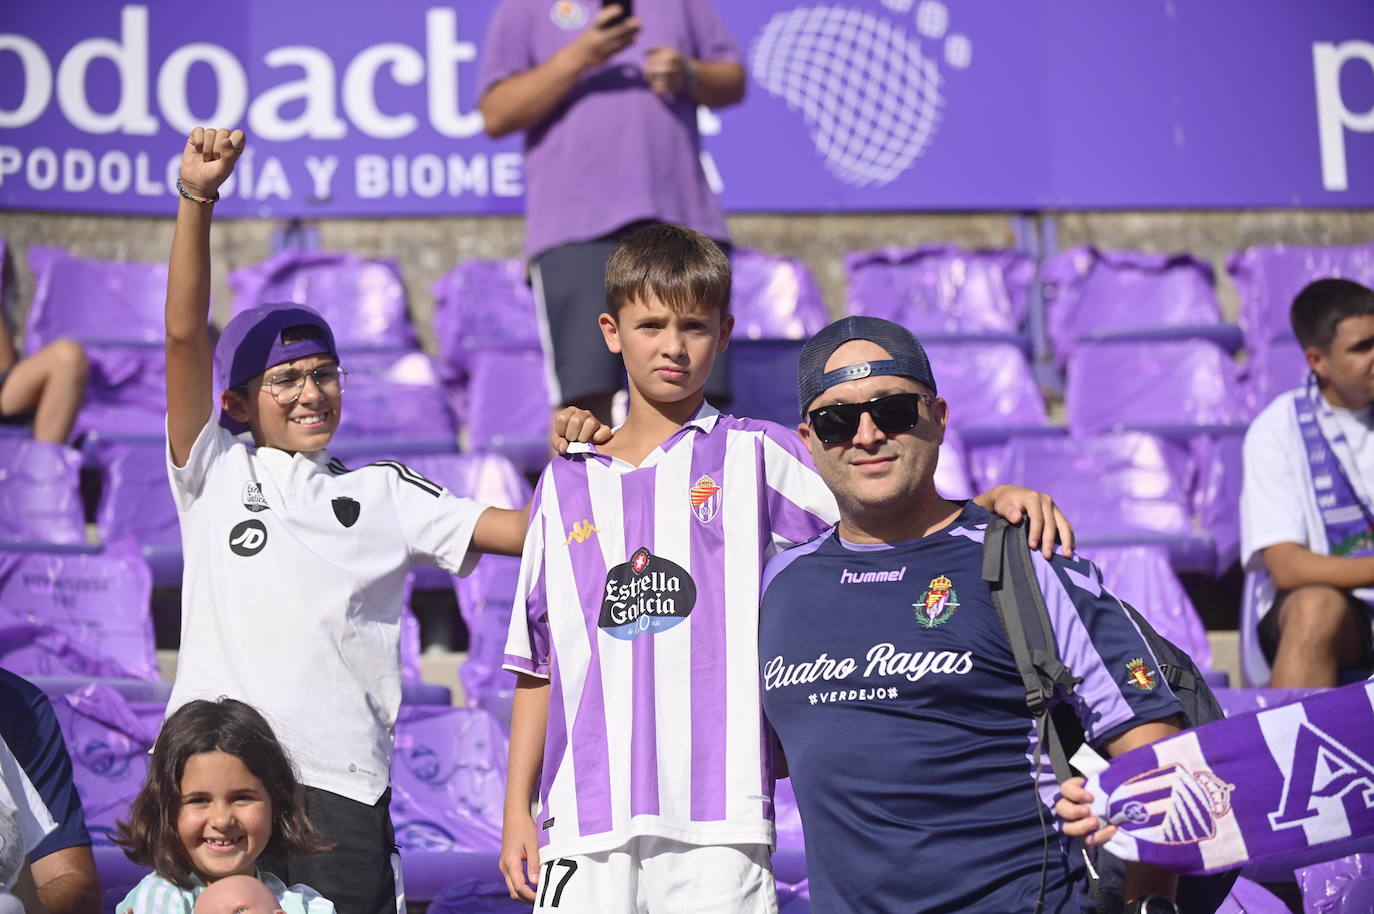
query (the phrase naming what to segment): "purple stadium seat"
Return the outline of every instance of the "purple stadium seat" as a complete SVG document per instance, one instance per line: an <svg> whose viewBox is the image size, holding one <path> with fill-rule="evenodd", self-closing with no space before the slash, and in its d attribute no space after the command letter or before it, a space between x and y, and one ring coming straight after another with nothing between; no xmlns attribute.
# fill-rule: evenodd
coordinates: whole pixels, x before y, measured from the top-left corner
<svg viewBox="0 0 1374 914"><path fill-rule="evenodd" d="M1012 437L999 453L975 453L979 489L1003 482L1013 482L1052 493L1076 526L1079 546L1090 553L1092 547L1157 544L1167 546L1174 569L1212 571L1216 557L1212 537L1193 528L1189 491L1194 472L1191 458L1185 450L1154 436L1135 431L1087 437Z"/></svg>
<svg viewBox="0 0 1374 914"><path fill-rule="evenodd" d="M391 810L398 846L405 851L489 851L499 849L507 749L505 733L492 717L479 709L403 705L397 722L392 770L393 796Z"/></svg>
<svg viewBox="0 0 1374 914"><path fill-rule="evenodd" d="M234 291L234 314L266 303L293 302L310 306L327 318L338 346L352 350L367 347L414 348L418 344L407 311L405 289L394 261L364 258L350 254L286 251L258 264L234 271L229 277L229 285Z"/></svg>
<svg viewBox="0 0 1374 914"><path fill-rule="evenodd" d="M818 288L808 268L799 260L780 255L766 254L750 249L736 249L732 254L733 279L731 309L735 317L735 326L727 356L731 362L732 414L794 425L799 417L792 385L779 380L795 377L799 355L803 342L828 323L828 316Z"/></svg>
<svg viewBox="0 0 1374 914"><path fill-rule="evenodd" d="M92 429L162 434L165 409L163 339L167 268L165 264L104 261L78 258L58 249L31 245L28 256L37 281L26 328L24 350L31 353L64 336L82 342L91 365L87 396L74 431L77 436Z"/></svg>
<svg viewBox="0 0 1374 914"><path fill-rule="evenodd" d="M744 340L807 340L830 321L819 289L809 269L799 259L738 247L731 255L732 279L731 310L736 319L731 344Z"/></svg>
<svg viewBox="0 0 1374 914"><path fill-rule="evenodd" d="M116 820L127 818L129 806L145 780L149 759L148 752L156 738L165 710L165 702L130 702L106 684L93 684L61 696L52 696L52 704L73 762L74 781L80 796L93 842L97 848L111 846Z"/></svg>
<svg viewBox="0 0 1374 914"><path fill-rule="evenodd" d="M929 342L925 347L935 371L935 378L940 396L950 404L950 427L958 429L965 443L972 445L991 440L1003 440L1010 434L1026 428L1044 428L1047 424L1045 405L1033 378L1026 356L1016 344L1003 342Z"/></svg>
<svg viewBox="0 0 1374 914"><path fill-rule="evenodd" d="M1231 433L1195 436L1189 442L1189 449L1197 472L1192 491L1192 505L1200 527L1214 537L1217 550L1216 574L1221 575L1239 557L1239 508L1243 466L1242 457L1243 434L1240 428Z"/></svg>
<svg viewBox="0 0 1374 914"><path fill-rule="evenodd" d="M1219 703L1228 717L1289 704L1324 690L1321 689L1275 689L1244 687L1242 688L1223 688L1215 690Z"/></svg>
<svg viewBox="0 0 1374 914"><path fill-rule="evenodd" d="M447 885L434 896L427 909L430 914L528 914L531 904L511 899L499 871L496 858L493 854L490 860L483 860L476 878L454 881ZM410 869L407 865L405 872L407 900L422 900L410 895L411 883ZM447 875L448 881L455 878L451 875ZM408 862L403 857L403 865Z"/></svg>
<svg viewBox="0 0 1374 914"><path fill-rule="evenodd" d="M893 248L851 253L845 257L849 313L884 317L908 327L923 339L944 334L988 334L1000 336L1018 336L1025 318L1027 298L1035 273L1035 262L1029 255L1012 251L970 251L947 245L932 245L906 249Z"/></svg>
<svg viewBox="0 0 1374 914"><path fill-rule="evenodd" d="M131 678L155 681L159 678L150 612L151 576L148 567L131 542L109 546L102 552L40 551L0 551L0 665L20 675Z"/></svg>
<svg viewBox="0 0 1374 914"><path fill-rule="evenodd" d="M1245 385L1251 410L1257 414L1279 394L1303 384L1310 370L1301 346L1291 338L1271 341L1253 346L1249 352L1249 359L1245 367Z"/></svg>
<svg viewBox="0 0 1374 914"><path fill-rule="evenodd" d="M971 498L977 494L970 479L964 445L958 433L952 429L948 429L940 449L934 480L936 488L943 497L958 500Z"/></svg>
<svg viewBox="0 0 1374 914"><path fill-rule="evenodd" d="M1250 688L1264 688L1268 686L1271 676L1270 665L1260 645L1257 626L1260 620L1259 610L1262 594L1268 581L1267 575L1262 571L1247 571L1244 576L1241 599L1241 611L1238 632L1241 685Z"/></svg>
<svg viewBox="0 0 1374 914"><path fill-rule="evenodd" d="M1079 342L1068 357L1066 397L1067 423L1075 435L1088 435L1116 428L1142 429L1172 437L1188 437L1198 433L1198 427L1243 426L1251 417L1235 364L1222 348L1207 340L1124 340Z"/></svg>
<svg viewBox="0 0 1374 914"><path fill-rule="evenodd" d="M1304 911L1313 914L1366 914L1374 910L1374 853L1358 853L1318 863L1302 868L1295 875L1302 893Z"/></svg>
<svg viewBox="0 0 1374 914"><path fill-rule="evenodd" d="M446 443L456 449L457 427L444 391L429 357L417 350L355 350L342 353L340 359L348 374L338 438L342 442L358 443L365 439L411 439L418 443Z"/></svg>
<svg viewBox="0 0 1374 914"><path fill-rule="evenodd" d="M523 264L513 261L467 261L441 279L433 289L438 303L433 324L440 348L439 372L452 397L471 450L503 454L525 470L536 471L548 461L547 441L552 402L534 300L525 279Z"/></svg>
<svg viewBox="0 0 1374 914"><path fill-rule="evenodd" d="M1374 244L1348 247L1257 246L1229 255L1226 268L1235 283L1241 299L1240 322L1245 334L1248 348L1255 349L1275 340L1292 340L1289 312L1293 299L1302 288L1316 279L1334 277L1350 279L1374 287Z"/></svg>
<svg viewBox="0 0 1374 914"><path fill-rule="evenodd" d="M1102 571L1104 583L1120 598L1134 606L1158 632L1186 652L1202 670L1210 668L1212 661L1211 650L1203 624L1194 606L1170 566L1168 550L1160 546L1137 546L1098 547L1083 551L1085 556L1095 562Z"/></svg>
<svg viewBox="0 0 1374 914"><path fill-rule="evenodd" d="M80 453L64 446L22 438L0 438L0 542L31 542L72 545L85 542L84 514L79 488Z"/></svg>
<svg viewBox="0 0 1374 914"><path fill-rule="evenodd" d="M116 437L94 432L83 445L86 456L98 469L102 481L95 519L103 541L109 542L128 537L138 543L152 571L155 587L180 587L182 569L180 525L167 475L165 459L165 440L161 437Z"/></svg>
<svg viewBox="0 0 1374 914"><path fill-rule="evenodd" d="M1041 274L1048 316L1048 331L1055 354L1061 365L1080 340L1100 335L1164 333L1170 336L1204 337L1233 350L1239 346L1240 335L1234 326L1223 325L1215 293L1213 270L1209 264L1185 254L1168 256L1126 251L1104 252L1091 247L1078 247L1052 258L1043 265Z"/></svg>

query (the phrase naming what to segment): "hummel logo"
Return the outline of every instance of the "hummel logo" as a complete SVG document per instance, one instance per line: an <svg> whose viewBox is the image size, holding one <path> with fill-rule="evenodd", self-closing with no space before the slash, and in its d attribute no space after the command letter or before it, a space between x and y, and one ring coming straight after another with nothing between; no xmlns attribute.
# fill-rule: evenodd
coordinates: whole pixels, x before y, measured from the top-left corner
<svg viewBox="0 0 1374 914"><path fill-rule="evenodd" d="M855 584L899 581L903 580L907 566L903 566L900 570L853 572L843 568L840 583L850 583Z"/></svg>
<svg viewBox="0 0 1374 914"><path fill-rule="evenodd" d="M574 542L581 543L585 542L591 538L592 534L601 532L589 520L585 519L574 524L568 532L568 536L563 545L567 546Z"/></svg>

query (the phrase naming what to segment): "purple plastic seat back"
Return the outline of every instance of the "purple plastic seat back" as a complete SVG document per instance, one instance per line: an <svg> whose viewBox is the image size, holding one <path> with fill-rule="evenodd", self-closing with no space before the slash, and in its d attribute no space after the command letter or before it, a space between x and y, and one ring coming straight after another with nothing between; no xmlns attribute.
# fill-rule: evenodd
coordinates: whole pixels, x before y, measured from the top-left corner
<svg viewBox="0 0 1374 914"><path fill-rule="evenodd" d="M0 665L20 675L159 679L150 608L152 583L148 566L132 543L113 544L100 553L0 552Z"/></svg>
<svg viewBox="0 0 1374 914"><path fill-rule="evenodd" d="M167 475L164 443L151 441L140 442L100 439L87 445L87 453L99 468L102 476L101 493L95 520L105 542L127 537L134 539L140 546L179 549L181 545L179 520Z"/></svg>
<svg viewBox="0 0 1374 914"><path fill-rule="evenodd" d="M29 260L37 281L25 333L25 351L31 353L60 338L70 337L83 343L91 368L86 399L76 421L75 436L94 429L162 434L165 405L163 340L167 269L165 264L80 259L58 249L34 245L29 248Z"/></svg>
<svg viewBox="0 0 1374 914"><path fill-rule="evenodd" d="M1309 914L1366 914L1374 909L1374 854L1357 853L1352 855L1304 867L1295 874L1302 893L1304 913Z"/></svg>
<svg viewBox="0 0 1374 914"><path fill-rule="evenodd" d="M1278 394L1302 385L1305 381L1310 370L1301 346L1292 338L1272 341L1251 348L1246 366L1245 379L1251 410L1256 414L1271 402Z"/></svg>
<svg viewBox="0 0 1374 914"><path fill-rule="evenodd" d="M1065 397L1068 424L1075 434L1088 435L1118 427L1212 425L1237 425L1247 423L1251 413L1233 361L1221 347L1204 339L1119 341L1078 342L1068 359Z"/></svg>
<svg viewBox="0 0 1374 914"><path fill-rule="evenodd" d="M530 348L481 350L468 354L464 414L470 449L504 455L524 470L537 471L547 463L549 454L548 436L552 410L545 360L540 350Z"/></svg>
<svg viewBox="0 0 1374 914"><path fill-rule="evenodd" d="M1045 404L1032 375L1026 356L1019 347L1011 343L989 342L932 343L925 344L935 375L939 395L948 402L950 410L950 426L961 430L983 426L1019 426L1042 427L1047 424Z"/></svg>
<svg viewBox="0 0 1374 914"><path fill-rule="evenodd" d="M848 313L883 317L904 325L917 333L1019 333L1025 317L1028 293L1035 275L1035 261L1029 255L1012 251L969 251L952 246L938 245L912 248L891 248L852 253L844 257L848 286Z"/></svg>
<svg viewBox="0 0 1374 914"><path fill-rule="evenodd" d="M164 318L167 275L166 263L117 262L77 258L60 249L31 245L28 252L36 283L25 335L25 350L32 352L61 337L71 337L84 342L95 340L153 345L160 349L165 335Z"/></svg>
<svg viewBox="0 0 1374 914"><path fill-rule="evenodd" d="M1096 331L1220 323L1221 319L1211 264L1185 254L1168 256L1129 251L1100 251L1091 247L1078 247L1053 257L1043 265L1041 275L1048 317L1047 328L1055 354L1061 365L1080 337Z"/></svg>
<svg viewBox="0 0 1374 914"><path fill-rule="evenodd" d="M481 709L402 705L398 718L391 774L393 791L391 809L397 844L403 850L479 851L499 849L503 806L507 745L505 734L495 720Z"/></svg>
<svg viewBox="0 0 1374 914"><path fill-rule="evenodd" d="M828 315L818 287L809 269L798 259L782 255L768 254L745 248L737 248L731 254L732 276L731 310L736 318L732 341L765 339L782 340L805 340L828 324Z"/></svg>
<svg viewBox="0 0 1374 914"><path fill-rule="evenodd" d="M1227 269L1237 288L1241 301L1240 320L1249 348L1256 349L1274 340L1291 340L1293 336L1289 319L1291 305L1298 292L1312 281L1323 278L1346 278L1374 288L1374 244L1344 247L1313 247L1278 245L1254 247L1229 255Z"/></svg>
<svg viewBox="0 0 1374 914"><path fill-rule="evenodd" d="M1104 583L1118 597L1134 606L1158 632L1188 654L1201 669L1211 668L1212 655L1204 626L1194 606L1171 567L1168 550L1162 546L1137 546L1099 547L1086 550L1084 554L1101 568Z"/></svg>
<svg viewBox="0 0 1374 914"><path fill-rule="evenodd" d="M362 258L351 254L285 251L259 264L235 270L229 277L229 285L234 291L234 314L266 303L293 302L310 306L326 318L340 347L384 346L389 347L415 347L416 337L407 312L405 288L396 265L392 260Z"/></svg>
<svg viewBox="0 0 1374 914"><path fill-rule="evenodd" d="M1242 456L1243 434L1222 434L1218 435L1198 435L1190 440L1189 449L1197 472L1192 492L1192 505L1201 528L1212 534L1216 542L1217 558L1216 572L1220 576L1239 557L1239 511L1243 464Z"/></svg>
<svg viewBox="0 0 1374 914"><path fill-rule="evenodd" d="M934 481L937 490L944 498L960 500L971 498L977 494L973 486L968 470L966 454L962 439L954 429L947 429L943 442L939 449L938 462L935 472Z"/></svg>
<svg viewBox="0 0 1374 914"><path fill-rule="evenodd" d="M165 704L158 702L129 702L105 684L93 684L61 696L52 696L52 704L72 761L73 779L82 803L88 828L95 847L112 846L116 822L128 818L130 804L145 781L150 757L148 753L155 740L165 712Z"/></svg>
<svg viewBox="0 0 1374 914"><path fill-rule="evenodd" d="M85 543L83 507L79 489L80 453L64 446L22 438L0 438L0 542L24 541L67 545Z"/></svg>
<svg viewBox="0 0 1374 914"><path fill-rule="evenodd" d="M1007 481L1052 493L1082 536L1128 534L1134 532L1177 534L1193 530L1188 494L1193 470L1189 454L1155 436L1136 431L1083 438L1035 436L1009 439L995 460L981 459L980 488Z"/></svg>
<svg viewBox="0 0 1374 914"><path fill-rule="evenodd" d="M456 445L457 427L445 393L439 382L433 362L422 352L415 350L394 350L390 351L354 351L341 354L341 362L348 374L338 435L343 440L419 436L453 439Z"/></svg>
<svg viewBox="0 0 1374 914"><path fill-rule="evenodd" d="M492 348L521 348L542 351L535 302L527 280L524 263L518 260L472 260L461 264L438 281L433 288L436 304L433 326L438 342L444 379L462 382L469 353Z"/></svg>

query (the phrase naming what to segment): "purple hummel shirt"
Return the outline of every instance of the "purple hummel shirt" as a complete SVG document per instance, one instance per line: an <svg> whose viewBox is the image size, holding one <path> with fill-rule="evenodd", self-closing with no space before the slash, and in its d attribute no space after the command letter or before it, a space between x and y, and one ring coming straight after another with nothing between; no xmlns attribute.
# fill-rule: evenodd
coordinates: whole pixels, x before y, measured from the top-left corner
<svg viewBox="0 0 1374 914"><path fill-rule="evenodd" d="M586 72L566 100L545 122L527 132L525 140L526 210L526 253L531 259L555 247L601 237L636 221L655 220L685 225L718 240L729 240L723 212L700 167L696 104L684 98L663 99L648 88L642 70L646 54L655 46L674 48L690 59L740 61L740 51L708 0L637 0L634 13L643 25L636 41L602 66ZM601 8L597 0L502 0L489 24L481 61L479 98L495 83L542 64L589 26Z"/></svg>

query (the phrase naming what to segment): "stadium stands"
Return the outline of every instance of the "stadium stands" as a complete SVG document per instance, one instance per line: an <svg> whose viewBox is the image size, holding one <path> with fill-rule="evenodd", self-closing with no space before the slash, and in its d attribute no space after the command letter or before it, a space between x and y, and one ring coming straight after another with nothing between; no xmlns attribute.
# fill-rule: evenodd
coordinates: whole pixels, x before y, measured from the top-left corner
<svg viewBox="0 0 1374 914"><path fill-rule="evenodd" d="M84 515L79 486L80 454L65 446L31 440L26 437L0 437L0 543L23 542L72 545L85 543Z"/></svg>

